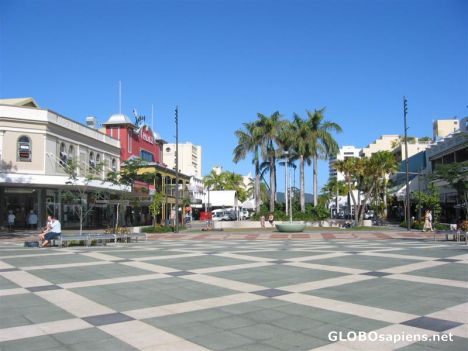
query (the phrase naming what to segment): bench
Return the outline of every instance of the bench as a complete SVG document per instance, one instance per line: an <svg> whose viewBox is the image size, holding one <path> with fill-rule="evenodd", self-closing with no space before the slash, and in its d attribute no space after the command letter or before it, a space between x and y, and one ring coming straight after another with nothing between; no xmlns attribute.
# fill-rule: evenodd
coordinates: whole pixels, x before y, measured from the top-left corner
<svg viewBox="0 0 468 351"><path fill-rule="evenodd" d="M51 239L51 246L55 246L55 241L58 240L60 245L58 246L63 247L65 242L66 243L72 241L80 241L78 242L84 241L86 246L90 245L89 244L89 238L88 234L76 235L63 235L62 233L62 235L55 239Z"/></svg>
<svg viewBox="0 0 468 351"><path fill-rule="evenodd" d="M97 242L101 241L104 245L108 244L106 243L112 241L115 243L117 242L117 236L114 234L104 234L97 233L93 234L88 234L89 246L94 239Z"/></svg>

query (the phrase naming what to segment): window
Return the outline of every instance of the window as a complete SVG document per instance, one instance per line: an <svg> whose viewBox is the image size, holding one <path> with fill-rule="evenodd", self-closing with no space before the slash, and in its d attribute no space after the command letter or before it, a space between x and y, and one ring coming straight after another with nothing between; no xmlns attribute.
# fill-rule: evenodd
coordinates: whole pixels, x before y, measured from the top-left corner
<svg viewBox="0 0 468 351"><path fill-rule="evenodd" d="M68 156L66 150L66 146L64 142L63 141L60 145L60 149L59 154L60 164L61 166L65 166L67 164L68 160Z"/></svg>
<svg viewBox="0 0 468 351"><path fill-rule="evenodd" d="M74 149L73 145L70 145L68 151L68 158L71 160L73 160L74 156Z"/></svg>
<svg viewBox="0 0 468 351"><path fill-rule="evenodd" d="M154 162L154 158L153 154L145 150L141 150L140 155L141 159L148 162Z"/></svg>
<svg viewBox="0 0 468 351"><path fill-rule="evenodd" d="M166 152L171 152L171 148L169 147L167 147L166 150Z"/></svg>
<svg viewBox="0 0 468 351"><path fill-rule="evenodd" d="M94 157L94 152L91 151L89 154L89 165L91 168L95 168L96 167L96 163Z"/></svg>
<svg viewBox="0 0 468 351"><path fill-rule="evenodd" d="M131 153L132 153L132 133L131 129L128 129L128 152Z"/></svg>
<svg viewBox="0 0 468 351"><path fill-rule="evenodd" d="M117 170L117 165L115 157L113 160L112 158L111 167L112 171L116 172Z"/></svg>
<svg viewBox="0 0 468 351"><path fill-rule="evenodd" d="M101 155L100 154L96 154L96 165L99 165L101 162Z"/></svg>
<svg viewBox="0 0 468 351"><path fill-rule="evenodd" d="M25 162L31 162L32 153L31 149L32 149L31 141L29 137L25 136L22 136L18 138L17 149L17 157L18 161Z"/></svg>

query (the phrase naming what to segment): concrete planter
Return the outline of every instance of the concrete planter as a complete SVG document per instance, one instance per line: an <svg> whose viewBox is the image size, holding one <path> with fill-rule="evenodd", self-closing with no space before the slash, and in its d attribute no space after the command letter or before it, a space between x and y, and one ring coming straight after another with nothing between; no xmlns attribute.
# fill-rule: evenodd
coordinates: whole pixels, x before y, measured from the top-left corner
<svg viewBox="0 0 468 351"><path fill-rule="evenodd" d="M363 226L366 227L371 227L372 225L372 220L363 220Z"/></svg>
<svg viewBox="0 0 468 351"><path fill-rule="evenodd" d="M306 226L304 225L306 224L298 223L283 223L281 224L276 224L276 227L279 232L303 232Z"/></svg>

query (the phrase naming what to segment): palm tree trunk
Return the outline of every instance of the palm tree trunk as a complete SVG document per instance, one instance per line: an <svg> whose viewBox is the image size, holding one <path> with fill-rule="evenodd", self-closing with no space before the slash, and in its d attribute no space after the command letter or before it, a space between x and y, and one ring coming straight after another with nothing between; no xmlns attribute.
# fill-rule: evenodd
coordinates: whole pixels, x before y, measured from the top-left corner
<svg viewBox="0 0 468 351"><path fill-rule="evenodd" d="M275 170L273 165L274 161L274 160L273 156L270 156L270 212L274 212L275 204L275 196L276 192L275 179L276 178L275 174Z"/></svg>
<svg viewBox="0 0 468 351"><path fill-rule="evenodd" d="M255 161L255 209L256 213L259 213L260 211L260 170L258 156Z"/></svg>
<svg viewBox="0 0 468 351"><path fill-rule="evenodd" d="M317 206L318 200L317 202L318 196L317 198L318 188L318 179L317 174L318 160L316 155L314 155L313 158L313 199L314 207Z"/></svg>
<svg viewBox="0 0 468 351"><path fill-rule="evenodd" d="M301 212L304 213L305 213L305 195L304 172L304 158L302 154L300 157L300 202Z"/></svg>
<svg viewBox="0 0 468 351"><path fill-rule="evenodd" d="M273 156L273 169L274 187L275 191L274 192L274 200L276 203L277 199L277 190L276 192L277 186L277 182L276 165L276 158L277 157Z"/></svg>
<svg viewBox="0 0 468 351"><path fill-rule="evenodd" d="M387 195L386 191L387 181L386 177L384 177L383 184L383 199L384 205L383 218L386 219L387 219L388 212L387 203ZM419 179L418 180L419 182Z"/></svg>

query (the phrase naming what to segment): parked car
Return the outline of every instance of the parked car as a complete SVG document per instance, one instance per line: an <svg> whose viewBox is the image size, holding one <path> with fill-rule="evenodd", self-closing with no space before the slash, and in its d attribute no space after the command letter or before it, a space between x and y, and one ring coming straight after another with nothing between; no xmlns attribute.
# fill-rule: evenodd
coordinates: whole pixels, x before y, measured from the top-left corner
<svg viewBox="0 0 468 351"><path fill-rule="evenodd" d="M241 220L245 220L249 218L250 218L250 214L248 210L247 209L243 209L240 211L240 215L239 215Z"/></svg>
<svg viewBox="0 0 468 351"><path fill-rule="evenodd" d="M231 220L227 211L223 209L218 209L220 210L214 210L210 213L212 213L212 221L224 221Z"/></svg>
<svg viewBox="0 0 468 351"><path fill-rule="evenodd" d="M374 211L372 210L370 210L364 213L364 219L373 219L374 217Z"/></svg>

